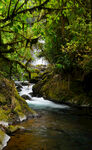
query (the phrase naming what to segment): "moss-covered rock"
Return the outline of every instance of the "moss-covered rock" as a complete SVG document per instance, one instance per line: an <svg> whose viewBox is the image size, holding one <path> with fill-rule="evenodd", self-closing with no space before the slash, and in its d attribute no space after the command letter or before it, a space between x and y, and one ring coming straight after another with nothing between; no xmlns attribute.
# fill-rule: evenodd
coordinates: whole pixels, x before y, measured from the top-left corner
<svg viewBox="0 0 92 150"><path fill-rule="evenodd" d="M26 119L29 113L33 114L33 112L28 106L25 100L21 97L19 95L16 89L13 81L10 81L2 77L0 79L0 106L1 104L0 111L0 121L11 122L21 121L25 119Z"/></svg>
<svg viewBox="0 0 92 150"><path fill-rule="evenodd" d="M50 80L53 75L53 73L47 70L43 73L40 73L39 77L39 81L33 86L33 92L35 96L43 96L43 92L42 94L41 89L45 84L45 82L46 84L48 80L49 82L49 78Z"/></svg>
<svg viewBox="0 0 92 150"><path fill-rule="evenodd" d="M14 132L20 128L19 126L15 126L14 124L17 124L15 123L20 122L27 119L27 117L32 116L36 114L35 111L31 110L24 99L21 97L20 96L17 91L15 87L15 85L13 81L10 81L2 76L0 76L0 150L5 146L9 139L9 136L6 134L10 134Z"/></svg>
<svg viewBox="0 0 92 150"><path fill-rule="evenodd" d="M81 80L77 79L71 79L70 83L69 83L68 79L67 79L63 77L59 74L51 74L53 75L45 74L47 75L43 75L42 79L36 84L33 87L33 92L36 97L36 95L38 96L42 96L46 99L52 100L60 103L69 103L73 104L80 105L92 106L92 101L90 97L90 96L87 95L84 91L83 86L83 82ZM70 85L70 88L69 86Z"/></svg>

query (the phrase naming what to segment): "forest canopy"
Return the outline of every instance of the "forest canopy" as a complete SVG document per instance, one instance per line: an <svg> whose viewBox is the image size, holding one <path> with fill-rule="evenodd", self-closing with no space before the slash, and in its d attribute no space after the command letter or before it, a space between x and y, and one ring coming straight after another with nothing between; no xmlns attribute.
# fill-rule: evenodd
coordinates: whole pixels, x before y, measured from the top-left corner
<svg viewBox="0 0 92 150"><path fill-rule="evenodd" d="M31 68L28 67L28 65L32 60L31 50L33 50L32 44L33 45L38 43L38 47L41 49L39 56L44 56L51 64L55 66L57 71L65 72L69 73L78 68L87 72L92 71L92 4L91 0L34 0L1 0L0 3L0 68L0 72L4 74L7 77L17 73L20 74L25 70L29 73L31 72ZM41 45L38 42L39 38L45 41L45 43Z"/></svg>

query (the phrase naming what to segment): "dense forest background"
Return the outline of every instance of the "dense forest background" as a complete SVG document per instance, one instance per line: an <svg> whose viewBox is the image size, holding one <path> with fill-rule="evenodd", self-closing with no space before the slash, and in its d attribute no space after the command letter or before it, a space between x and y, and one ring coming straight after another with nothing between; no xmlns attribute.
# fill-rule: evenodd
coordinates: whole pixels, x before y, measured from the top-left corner
<svg viewBox="0 0 92 150"><path fill-rule="evenodd" d="M53 67L57 73L64 74L70 78L70 74L76 75L81 74L81 78L82 77L92 71L92 29L91 31L92 23L92 4L91 0L30 0L1 0L0 3L0 73L4 75L5 77L10 78L17 78L21 79L21 75L26 71L29 74L34 71L30 66L30 62L32 61L32 52L35 47L41 50L39 54L39 58L40 57L44 56L49 62ZM39 40L44 40L43 44L39 43Z"/></svg>

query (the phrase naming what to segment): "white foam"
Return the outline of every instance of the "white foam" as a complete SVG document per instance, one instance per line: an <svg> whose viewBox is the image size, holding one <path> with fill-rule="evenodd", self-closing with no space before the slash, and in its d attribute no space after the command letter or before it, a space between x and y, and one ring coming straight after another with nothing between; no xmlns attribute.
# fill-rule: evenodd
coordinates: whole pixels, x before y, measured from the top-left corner
<svg viewBox="0 0 92 150"><path fill-rule="evenodd" d="M43 58L38 58L40 59L36 58L35 61L32 62L32 65L36 66L37 65L48 65L48 62Z"/></svg>
<svg viewBox="0 0 92 150"><path fill-rule="evenodd" d="M41 98L33 97L31 101L30 100L26 100L27 103L30 104L38 106L48 107L53 108L60 108L64 109L65 108L69 108L69 106L63 104L61 105L62 104L57 104L51 101L47 100L45 100L42 96Z"/></svg>
<svg viewBox="0 0 92 150"><path fill-rule="evenodd" d="M47 100L46 100L42 97L38 98L40 97L30 97L32 96L28 93L32 93L32 88L34 84L29 83L31 84L28 86L23 86L22 90L23 91L19 92L20 96L24 95L28 95L31 99L32 100L26 100L26 102L31 106L29 107L33 106L31 107L36 107L37 108L38 106L38 110L40 108L44 108L48 107L51 108L64 109L68 109L69 107L69 106L62 104L57 104L51 101Z"/></svg>
<svg viewBox="0 0 92 150"><path fill-rule="evenodd" d="M19 92L20 96L24 95L24 94L29 96L30 97L31 97L29 93L33 92L32 91L32 88L34 84L29 83L31 84L28 86L23 86L22 91Z"/></svg>

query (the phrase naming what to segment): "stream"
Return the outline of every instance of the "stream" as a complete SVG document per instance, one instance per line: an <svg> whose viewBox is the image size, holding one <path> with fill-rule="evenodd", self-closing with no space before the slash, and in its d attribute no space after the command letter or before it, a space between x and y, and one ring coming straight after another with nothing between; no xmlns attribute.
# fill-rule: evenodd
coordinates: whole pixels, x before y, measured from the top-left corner
<svg viewBox="0 0 92 150"><path fill-rule="evenodd" d="M32 97L32 88L33 84L32 83L29 87L27 86L23 86L21 91L19 93L22 97L23 93L29 96L31 100L26 100L30 108L34 109L39 115L39 117L36 117L21 123L20 125L25 129L21 131L18 131L11 136L11 140L8 143L7 147L4 148L4 150L92 150L92 116L89 116L82 112L82 110L80 111L67 105L59 104L52 102L41 97Z"/></svg>

